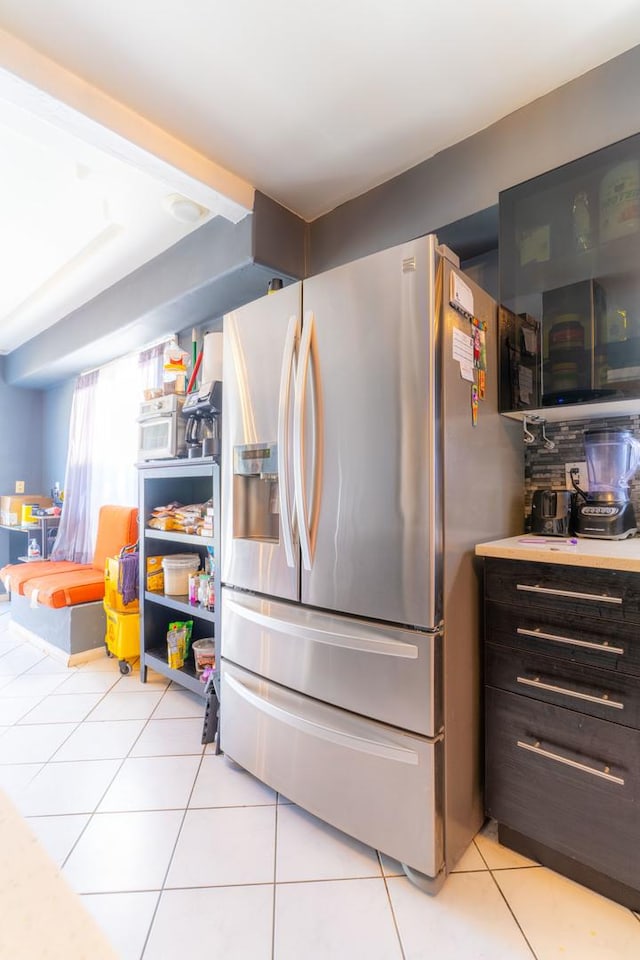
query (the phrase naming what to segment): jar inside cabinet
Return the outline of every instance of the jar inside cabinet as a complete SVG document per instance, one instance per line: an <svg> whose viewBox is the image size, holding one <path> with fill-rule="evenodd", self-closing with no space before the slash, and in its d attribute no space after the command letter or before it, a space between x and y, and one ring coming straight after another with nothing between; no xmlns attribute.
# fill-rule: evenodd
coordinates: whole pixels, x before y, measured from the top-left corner
<svg viewBox="0 0 640 960"><path fill-rule="evenodd" d="M640 397L640 155L640 134L613 145L500 193L500 341L501 357L500 410L505 412L632 399Z"/></svg>

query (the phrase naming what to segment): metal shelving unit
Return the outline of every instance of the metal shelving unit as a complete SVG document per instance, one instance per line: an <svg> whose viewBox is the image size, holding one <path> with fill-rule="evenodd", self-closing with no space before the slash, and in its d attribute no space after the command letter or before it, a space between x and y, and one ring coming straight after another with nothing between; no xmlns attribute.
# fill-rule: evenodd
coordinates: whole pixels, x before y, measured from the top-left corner
<svg viewBox="0 0 640 960"><path fill-rule="evenodd" d="M197 677L192 653L181 669L174 669L168 665L166 637L169 622L177 620L193 619L193 640L214 635L216 649L216 671L213 682L217 694L218 684L220 626L219 609L220 584L219 579L219 538L220 492L219 463L213 457L196 460L155 461L139 464L139 502L141 523L140 544L141 623L140 674L142 682L146 682L148 668L153 669L205 699L205 686ZM214 548L216 605L213 610L188 603L188 596L176 596L146 589L147 557L185 552L185 548L200 555L201 565L210 546ZM163 531L147 527L147 520L154 508L175 501L185 504L205 502L212 499L214 510L214 532L212 538L173 531Z"/></svg>

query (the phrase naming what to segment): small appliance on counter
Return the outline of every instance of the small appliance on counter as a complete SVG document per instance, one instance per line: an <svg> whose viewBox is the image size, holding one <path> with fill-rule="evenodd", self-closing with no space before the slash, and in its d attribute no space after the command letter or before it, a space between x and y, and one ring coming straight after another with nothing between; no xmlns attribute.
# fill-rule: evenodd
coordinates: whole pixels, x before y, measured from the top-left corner
<svg viewBox="0 0 640 960"><path fill-rule="evenodd" d="M574 494L565 490L542 489L534 491L532 500L531 527L532 533L550 536L567 536L571 531L572 510Z"/></svg>
<svg viewBox="0 0 640 960"><path fill-rule="evenodd" d="M218 427L218 419L222 409L222 381L216 380L201 384L200 388L187 396L182 411L182 416L187 419L185 437L187 457L192 458L218 456L220 452L220 441Z"/></svg>
<svg viewBox="0 0 640 960"><path fill-rule="evenodd" d="M574 532L581 537L612 539L623 539L637 532L635 513L629 498L629 481L640 464L640 444L628 430L589 430L584 432L584 441L589 487L588 495L573 482L579 497L574 513Z"/></svg>
<svg viewBox="0 0 640 960"><path fill-rule="evenodd" d="M160 396L144 401L141 405L137 420L139 425L138 460L145 461L160 459L171 459L185 455L185 424L180 415L185 400L184 396L175 393Z"/></svg>

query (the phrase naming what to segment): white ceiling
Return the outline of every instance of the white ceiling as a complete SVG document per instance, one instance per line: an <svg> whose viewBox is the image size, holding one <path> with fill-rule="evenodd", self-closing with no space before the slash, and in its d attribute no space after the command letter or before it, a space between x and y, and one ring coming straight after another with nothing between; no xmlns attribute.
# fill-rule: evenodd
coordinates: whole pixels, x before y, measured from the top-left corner
<svg viewBox="0 0 640 960"><path fill-rule="evenodd" d="M103 4L74 0L0 0L0 170L2 174L0 233L3 273L13 281L0 291L0 352L11 350L214 215L239 219L250 207L251 187L256 187L308 221L482 129L521 106L640 43L640 0L445 0L159 0L112 0ZM201 220L185 226L169 217L162 201L171 193L186 195L204 207ZM46 93L45 110L24 93L33 89ZM107 129L116 130L117 142L108 142ZM85 109L91 122L77 122Z"/></svg>

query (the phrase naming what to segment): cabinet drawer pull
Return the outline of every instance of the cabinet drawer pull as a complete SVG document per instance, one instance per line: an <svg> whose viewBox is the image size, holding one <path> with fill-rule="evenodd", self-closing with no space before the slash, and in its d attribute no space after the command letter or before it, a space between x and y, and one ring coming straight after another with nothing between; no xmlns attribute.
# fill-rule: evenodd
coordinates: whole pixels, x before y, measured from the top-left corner
<svg viewBox="0 0 640 960"><path fill-rule="evenodd" d="M571 598L576 599L620 605L623 603L623 599L618 597L613 597L603 594L597 595L586 593L570 591L531 585L517 584L517 590Z"/></svg>
<svg viewBox="0 0 640 960"><path fill-rule="evenodd" d="M578 699L620 710L624 709L624 704L618 701L610 700L607 694L603 696L595 696L576 691L541 681L537 678L533 679L517 676L517 683Z"/></svg>
<svg viewBox="0 0 640 960"><path fill-rule="evenodd" d="M624 786L624 779L611 774L608 766L601 770L573 760L552 752L541 747L538 740L533 745L519 740L515 742L519 748L536 754L546 758L616 784Z"/></svg>
<svg viewBox="0 0 640 960"><path fill-rule="evenodd" d="M567 644L580 647L618 655L624 655L624 648L611 646L607 643L599 643L561 636L543 632L539 629L534 630L518 627L516 631L519 635L527 636L539 639L544 639L559 643Z"/></svg>

